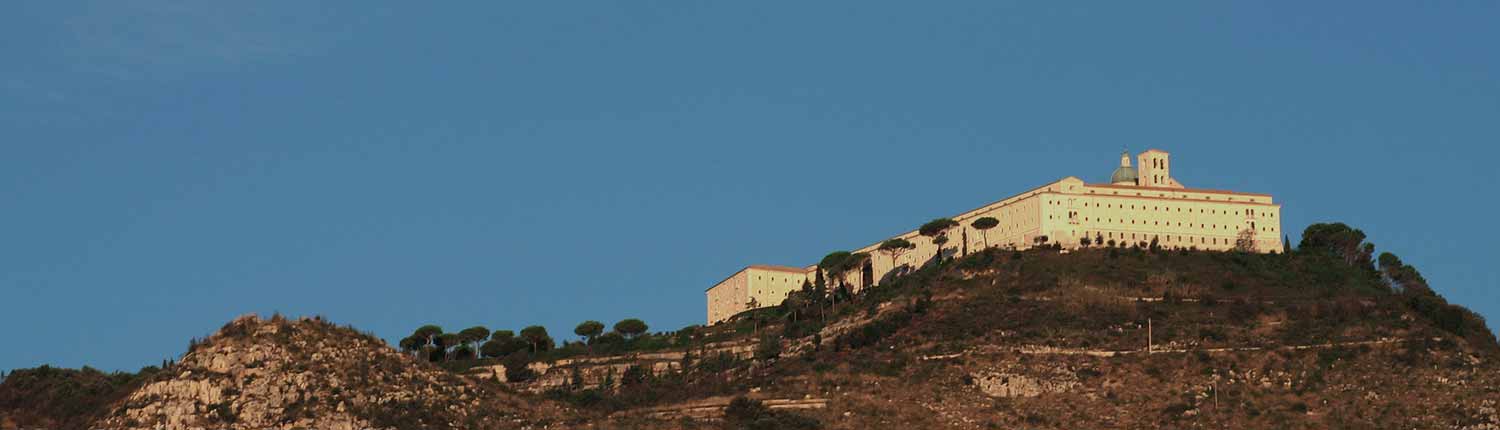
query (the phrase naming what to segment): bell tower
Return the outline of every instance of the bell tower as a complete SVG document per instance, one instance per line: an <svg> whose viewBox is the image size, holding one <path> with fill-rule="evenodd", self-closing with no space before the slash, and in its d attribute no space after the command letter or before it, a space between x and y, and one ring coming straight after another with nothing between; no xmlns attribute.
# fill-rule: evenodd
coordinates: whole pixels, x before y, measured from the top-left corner
<svg viewBox="0 0 1500 430"><path fill-rule="evenodd" d="M1156 149L1149 149L1138 156L1139 185L1149 187L1178 188L1184 188L1172 178L1170 172L1170 153Z"/></svg>

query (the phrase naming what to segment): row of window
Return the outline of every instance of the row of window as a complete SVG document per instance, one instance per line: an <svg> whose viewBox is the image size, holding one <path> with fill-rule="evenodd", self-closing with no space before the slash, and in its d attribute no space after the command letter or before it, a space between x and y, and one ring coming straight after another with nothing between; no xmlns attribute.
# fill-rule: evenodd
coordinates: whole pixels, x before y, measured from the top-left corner
<svg viewBox="0 0 1500 430"><path fill-rule="evenodd" d="M1126 209L1128 205L1120 204L1121 205L1093 203L1085 202L1083 207L1102 207L1108 209L1116 208L1121 209ZM1151 206L1150 210L1154 211L1171 212L1183 212L1184 208L1178 207L1175 208L1171 207ZM1228 215L1230 211L1220 211L1216 209L1205 209L1199 208L1196 212L1207 214L1219 214ZM1127 209L1147 211L1147 206L1130 204ZM1255 216L1254 209L1246 209L1245 215L1251 217ZM1194 212L1193 208L1188 208L1186 212L1190 213ZM1238 210L1233 212L1234 216L1242 213ZM1274 211L1267 216L1274 217Z"/></svg>
<svg viewBox="0 0 1500 430"><path fill-rule="evenodd" d="M1233 244L1235 239L1226 238L1173 235L1153 235L1149 236L1145 234L1130 233L1127 239L1126 233L1104 232L1095 232L1085 231L1083 235L1091 240L1102 237L1106 240L1128 240L1132 241L1141 240L1149 240L1152 238L1157 238L1161 244L1178 243L1220 245L1228 245Z"/></svg>
<svg viewBox="0 0 1500 430"><path fill-rule="evenodd" d="M1187 194L1180 194L1176 198L1187 199L1194 198ZM1254 202L1259 202L1254 198L1245 198L1239 201ZM1156 197L1165 198L1171 198L1165 193L1158 193ZM1231 202L1236 201L1235 197L1226 197L1225 200ZM1203 200L1214 200L1213 196L1203 196ZM1120 195L1120 191L1112 191L1110 195ZM1134 196L1146 196L1141 192L1135 192ZM1089 190L1089 194L1097 194L1096 190Z"/></svg>
<svg viewBox="0 0 1500 430"><path fill-rule="evenodd" d="M1208 230L1231 230L1231 225L1208 224L1200 223L1197 228ZM1094 222L1111 223L1118 221L1119 224L1125 224L1127 220L1123 219L1116 220L1111 218L1105 219L1093 218ZM1262 227L1258 231L1275 231L1275 229L1270 227ZM1153 225L1158 226L1162 225L1162 221L1153 221ZM1166 226L1170 227L1174 226L1174 222L1167 221ZM1183 222L1176 222L1175 227L1183 227ZM1129 220L1129 224L1133 225L1137 224L1136 220ZM1090 221L1090 217L1084 217L1082 221L1086 222ZM1251 222L1251 230L1256 230L1255 224ZM1186 228L1193 228L1191 223L1187 223ZM1144 221L1140 221L1140 225L1146 225Z"/></svg>

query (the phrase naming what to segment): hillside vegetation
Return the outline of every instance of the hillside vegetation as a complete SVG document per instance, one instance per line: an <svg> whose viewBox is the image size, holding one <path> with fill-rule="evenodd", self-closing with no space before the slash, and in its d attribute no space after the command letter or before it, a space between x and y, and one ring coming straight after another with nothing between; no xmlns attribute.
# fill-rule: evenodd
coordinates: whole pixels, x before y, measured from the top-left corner
<svg viewBox="0 0 1500 430"><path fill-rule="evenodd" d="M753 393L764 398L826 398L828 407L801 412L827 428L1392 428L1493 428L1500 394L1495 337L1482 318L1437 296L1415 270L1390 254L1377 257L1361 232L1336 223L1311 227L1299 250L1288 255L1103 247L1066 252L1046 247L1021 252L992 249L930 266L858 294L825 300L813 284L778 307L749 312L708 331L760 339L752 360L688 364L681 370L613 388L583 387L551 395L603 416L614 414L616 424L644 428L715 428L723 424L622 418L621 410L667 407L684 399ZM662 397L637 394L666 391Z"/></svg>
<svg viewBox="0 0 1500 430"><path fill-rule="evenodd" d="M421 327L396 350L369 336L318 320L238 320L191 349L181 362L140 376L66 372L74 387L35 382L58 369L18 372L0 386L0 427L42 423L61 428L81 421L71 416L98 416L100 428L192 427L737 429L1038 428L1397 428L1500 429L1500 345L1481 317L1440 297L1417 270L1390 253L1377 254L1362 232L1337 223L1310 226L1296 252L1271 254L1102 246L1066 251L1047 245L1024 251L992 249L929 264L856 294L818 278L778 306L750 311L715 326L648 334L643 321L620 322L607 334L601 322L585 321L576 332L586 340L557 347L549 334L528 327L520 333L445 333L439 326ZM867 256L844 253L828 260L832 274ZM16 402L30 394L69 400ZM18 407L38 411L18 421Z"/></svg>
<svg viewBox="0 0 1500 430"><path fill-rule="evenodd" d="M31 369L22 369L9 373L0 384L0 429L29 428L70 429L84 429L110 404L139 385L141 381L158 371L155 366L144 368L138 373L106 373L87 367L76 370L43 366Z"/></svg>

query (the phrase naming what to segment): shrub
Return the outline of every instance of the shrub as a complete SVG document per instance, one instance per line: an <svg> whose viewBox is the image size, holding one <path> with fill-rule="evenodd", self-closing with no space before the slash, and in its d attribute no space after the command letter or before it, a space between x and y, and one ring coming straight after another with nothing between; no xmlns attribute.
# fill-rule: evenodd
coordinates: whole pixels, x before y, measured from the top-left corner
<svg viewBox="0 0 1500 430"><path fill-rule="evenodd" d="M503 361L505 368L505 375L508 382L521 382L533 380L537 376L534 371L530 370L527 366L529 363L529 356L523 351L518 351L507 356Z"/></svg>
<svg viewBox="0 0 1500 430"><path fill-rule="evenodd" d="M642 366L634 365L626 368L621 377L621 384L627 386L632 386L644 383L652 376Z"/></svg>
<svg viewBox="0 0 1500 430"><path fill-rule="evenodd" d="M733 399L725 410L725 420L731 429L764 430L811 430L823 428L821 423L814 419L788 412L771 410L758 401L741 396Z"/></svg>
<svg viewBox="0 0 1500 430"><path fill-rule="evenodd" d="M912 314L906 311L897 311L843 335L839 339L839 343L855 349L874 344L904 327L911 321Z"/></svg>
<svg viewBox="0 0 1500 430"><path fill-rule="evenodd" d="M757 360L767 360L779 358L782 352L782 345L780 339L772 336L764 336L758 342L754 353Z"/></svg>

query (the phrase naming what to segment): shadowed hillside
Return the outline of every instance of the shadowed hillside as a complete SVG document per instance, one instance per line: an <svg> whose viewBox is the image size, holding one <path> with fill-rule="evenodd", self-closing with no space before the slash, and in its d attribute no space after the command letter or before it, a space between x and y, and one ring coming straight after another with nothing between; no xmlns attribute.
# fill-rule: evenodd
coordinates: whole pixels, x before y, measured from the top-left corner
<svg viewBox="0 0 1500 430"><path fill-rule="evenodd" d="M679 419L704 415L700 402L679 399L749 394L761 399L819 399L819 406L798 412L832 429L894 428L1491 428L1499 424L1500 376L1495 338L1480 317L1437 296L1412 268L1391 255L1375 258L1362 233L1337 224L1311 232L1299 252L1288 255L1129 248L1094 248L1066 253L1046 248L1021 252L993 249L928 267L832 304L813 285L778 307L745 313L708 331L760 340L752 356L684 363L683 370L656 374L619 386L552 389L552 395L624 428L717 428L723 424ZM644 397L636 393L665 389L671 395Z"/></svg>
<svg viewBox="0 0 1500 430"><path fill-rule="evenodd" d="M322 321L242 318L192 347L179 364L137 376L42 368L15 373L0 388L0 425L72 428L96 416L99 428L605 428L609 429L1166 428L1381 428L1490 429L1500 427L1500 347L1481 317L1438 296L1417 270L1390 253L1377 255L1362 233L1338 223L1310 226L1297 251L1286 255L1098 246L1069 252L1047 247L1023 251L992 249L926 266L854 295L840 285L809 284L778 306L743 313L722 324L649 334L641 321L624 321L609 333L592 321L579 325L590 341L554 348L550 336L533 328L491 337L479 360L472 345L487 336L448 334L426 325L397 351L378 339Z"/></svg>

